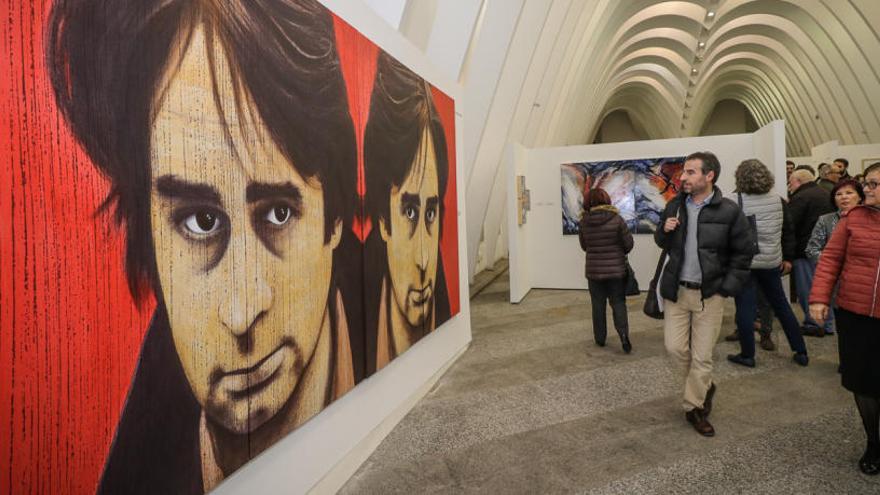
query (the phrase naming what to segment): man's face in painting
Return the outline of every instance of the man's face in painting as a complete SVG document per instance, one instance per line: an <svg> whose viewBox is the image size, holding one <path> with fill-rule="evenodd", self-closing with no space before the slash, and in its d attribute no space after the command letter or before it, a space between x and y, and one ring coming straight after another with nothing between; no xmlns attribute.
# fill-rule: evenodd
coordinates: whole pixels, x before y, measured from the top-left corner
<svg viewBox="0 0 880 495"><path fill-rule="evenodd" d="M399 187L393 187L390 193L390 217L387 222L380 222L381 235L387 246L388 261L392 295L397 309L412 327L422 326L432 316L438 258L440 201L436 158L433 141L427 129L422 134L422 138L408 175Z"/></svg>
<svg viewBox="0 0 880 495"><path fill-rule="evenodd" d="M151 226L162 296L167 310L174 344L193 393L211 420L236 433L253 431L278 413L294 392L314 354L320 333L330 327L327 310L333 250L339 241L341 226L338 222L330 241L325 243L324 207L321 183L304 179L278 149L254 111L247 112L249 100L241 94L245 116L237 114L230 74L220 45L207 47L202 30L197 29L177 71L172 74L152 128ZM207 52L214 49L218 94L231 139L227 139L214 98Z"/></svg>

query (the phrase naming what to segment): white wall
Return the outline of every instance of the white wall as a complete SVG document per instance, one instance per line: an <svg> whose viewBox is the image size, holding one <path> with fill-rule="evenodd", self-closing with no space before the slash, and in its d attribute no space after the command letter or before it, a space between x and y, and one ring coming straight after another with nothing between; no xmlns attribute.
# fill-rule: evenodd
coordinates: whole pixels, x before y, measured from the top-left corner
<svg viewBox="0 0 880 495"><path fill-rule="evenodd" d="M459 279L463 288L460 292L460 313L377 373L366 380L305 424L247 464L223 482L213 493L218 495L247 494L305 493L311 490L317 493L331 493L338 490L397 423L466 347L471 340L469 300L467 290L466 223L463 180L464 174L458 171ZM351 0L320 0L329 8L382 48L419 74L460 103L460 87L428 63L425 56L365 3ZM456 144L457 163L463 163L461 135L459 131ZM461 130L460 117L455 126Z"/></svg>
<svg viewBox="0 0 880 495"><path fill-rule="evenodd" d="M807 164L815 166L823 162L832 163L835 158L846 158L849 162L848 172L852 175L856 175L863 172L864 168L872 163L880 161L880 144L841 145L836 140L820 144L811 149L811 156L807 157L795 157L791 159L798 164Z"/></svg>
<svg viewBox="0 0 880 495"><path fill-rule="evenodd" d="M585 289L587 284L583 273L584 255L575 235L562 235L561 184L560 165L564 163L677 156L683 156L696 151L707 150L717 154L722 167L718 185L726 195L734 189L734 172L737 165L745 159L757 158L770 167L776 177L785 177L785 132L783 121L774 121L752 134L745 134L548 148L527 149L515 144L511 146L509 158L513 168L526 177L527 186L531 191L531 210L526 226L518 227L515 222L515 203L508 199L509 219L509 231L511 302L519 302L531 288ZM644 291L653 275L660 252L651 235L635 235L635 248L628 258ZM785 196L785 180L777 180L775 188L778 194ZM508 197L515 196L515 184L510 173Z"/></svg>
<svg viewBox="0 0 880 495"><path fill-rule="evenodd" d="M407 1L405 0L362 0L368 5L387 22L395 29L399 29Z"/></svg>

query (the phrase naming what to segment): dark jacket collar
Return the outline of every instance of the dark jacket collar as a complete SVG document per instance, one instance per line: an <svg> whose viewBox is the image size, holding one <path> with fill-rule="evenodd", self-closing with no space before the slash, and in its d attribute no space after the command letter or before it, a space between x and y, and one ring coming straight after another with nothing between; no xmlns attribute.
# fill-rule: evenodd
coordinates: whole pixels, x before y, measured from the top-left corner
<svg viewBox="0 0 880 495"><path fill-rule="evenodd" d="M161 303L155 311L143 343L131 387L122 412L98 488L98 494L125 493L129 494L150 493L203 494L201 463L198 440L198 430L201 408L193 396L174 346L165 308Z"/></svg>
<svg viewBox="0 0 880 495"><path fill-rule="evenodd" d="M716 206L720 204L723 200L723 196L722 192L718 186L713 185L713 193L711 198L709 202L706 206ZM688 193L682 192L679 197L680 197L681 205L684 206L688 198L692 194Z"/></svg>
<svg viewBox="0 0 880 495"><path fill-rule="evenodd" d="M792 193L791 192L791 197L793 197L798 194L802 192L817 187L821 187L815 182L807 182L802 184L798 187L799 188Z"/></svg>

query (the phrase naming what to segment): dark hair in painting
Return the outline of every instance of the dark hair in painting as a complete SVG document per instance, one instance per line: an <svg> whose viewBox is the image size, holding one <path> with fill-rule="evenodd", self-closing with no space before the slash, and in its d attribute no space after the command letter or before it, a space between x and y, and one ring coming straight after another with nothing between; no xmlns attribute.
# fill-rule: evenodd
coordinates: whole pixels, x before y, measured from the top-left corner
<svg viewBox="0 0 880 495"><path fill-rule="evenodd" d="M391 188L401 186L409 174L418 151L423 134L426 128L432 139L436 158L440 204L440 226L442 230L443 204L448 178L448 161L444 129L434 104L430 87L427 82L384 51L379 52L375 80L370 102L369 118L365 129L364 142L364 162L366 181L367 213L375 222L384 221L390 230L390 220L389 213Z"/></svg>
<svg viewBox="0 0 880 495"><path fill-rule="evenodd" d="M586 205L587 209L597 206L604 205L610 205L611 201L607 192L601 188L594 188L588 190L584 198L584 205Z"/></svg>
<svg viewBox="0 0 880 495"><path fill-rule="evenodd" d="M743 194L760 195L767 194L772 190L775 180L773 175L770 171L760 160L754 159L746 159L737 168L735 172L735 181L736 191Z"/></svg>
<svg viewBox="0 0 880 495"><path fill-rule="evenodd" d="M707 151L693 153L687 156L685 161L688 161L696 159L701 161L701 169L704 175L714 171L714 176L712 180L713 186L718 179L720 174L720 162L714 153Z"/></svg>
<svg viewBox="0 0 880 495"><path fill-rule="evenodd" d="M174 73L173 60L186 51L193 29L202 26L209 47L219 42L231 71L237 106L252 105L281 152L304 178L315 178L323 185L325 220L325 241L329 241L336 221L349 221L356 184L356 156L354 130L349 112L344 82L335 43L333 19L328 10L313 0L55 0L49 21L46 59L58 107L93 162L112 184L104 206L115 206L115 219L126 228L126 270L131 291L136 300L141 300L147 287L158 289L150 225L151 129L167 79ZM215 74L211 73L219 115L227 115L220 106ZM212 70L217 64L210 49L206 54Z"/></svg>

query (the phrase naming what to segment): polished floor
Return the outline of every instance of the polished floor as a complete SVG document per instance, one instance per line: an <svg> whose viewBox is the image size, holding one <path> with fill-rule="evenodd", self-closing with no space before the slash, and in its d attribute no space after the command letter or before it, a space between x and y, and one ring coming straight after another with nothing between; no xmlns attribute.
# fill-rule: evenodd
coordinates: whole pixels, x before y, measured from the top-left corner
<svg viewBox="0 0 880 495"><path fill-rule="evenodd" d="M730 364L724 359L737 345L721 341L715 351L717 393L712 418L717 431L716 438L699 437L684 420L677 381L666 363L661 323L641 315L642 297L628 298L634 353L625 356L613 332L605 349L593 344L587 292L534 289L519 306L507 303L507 277L500 277L472 301L473 341L465 353L390 434L342 489L345 494L438 493L593 493L597 494L676 493L709 494L717 493L788 494L821 493L880 494L880 478L861 475L856 465L864 447L862 430L851 397L839 386L835 337L807 339L812 361L807 369L793 364L784 338L776 352L758 351L758 367L749 369ZM723 334L733 329L732 301L725 314Z"/></svg>

